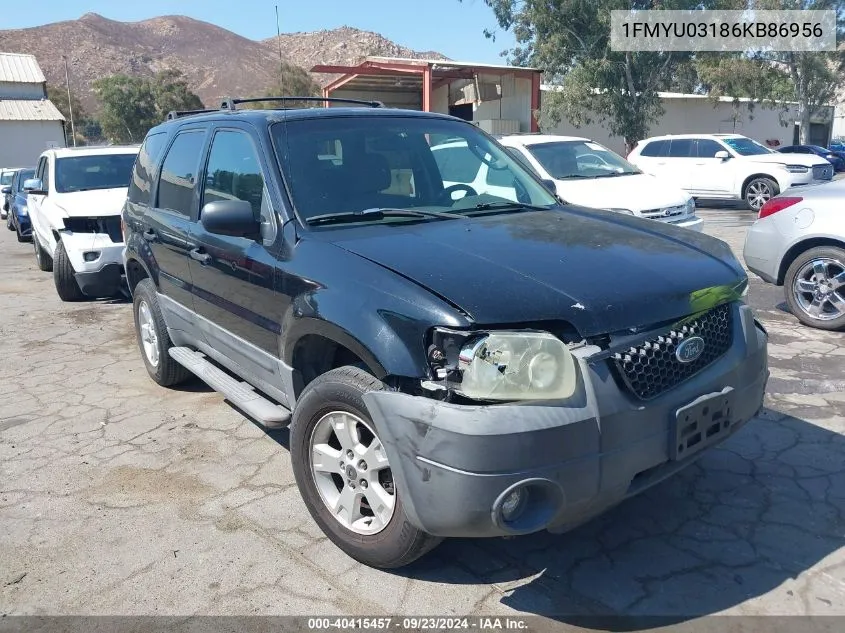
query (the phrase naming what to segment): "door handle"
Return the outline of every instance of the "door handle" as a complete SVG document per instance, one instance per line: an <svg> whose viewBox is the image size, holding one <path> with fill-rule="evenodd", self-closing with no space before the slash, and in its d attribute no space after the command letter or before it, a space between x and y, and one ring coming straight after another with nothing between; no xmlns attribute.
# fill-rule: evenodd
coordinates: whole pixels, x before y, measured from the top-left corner
<svg viewBox="0 0 845 633"><path fill-rule="evenodd" d="M153 242L157 240L157 233L153 229L149 229L142 234L144 240L149 242Z"/></svg>
<svg viewBox="0 0 845 633"><path fill-rule="evenodd" d="M211 255L207 253L200 247L194 248L189 251L189 256L193 259L197 261L202 265L206 265L210 263L212 259Z"/></svg>

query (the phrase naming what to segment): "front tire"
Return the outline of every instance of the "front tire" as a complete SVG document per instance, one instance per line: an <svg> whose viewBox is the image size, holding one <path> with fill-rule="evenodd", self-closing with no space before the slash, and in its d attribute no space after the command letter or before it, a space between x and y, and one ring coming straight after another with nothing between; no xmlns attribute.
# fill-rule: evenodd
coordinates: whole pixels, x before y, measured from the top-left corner
<svg viewBox="0 0 845 633"><path fill-rule="evenodd" d="M386 453L362 397L365 393L384 389L384 384L359 367L346 366L332 370L312 381L297 400L290 429L290 447L292 464L299 491L312 517L326 535L349 556L369 566L380 568L397 568L409 564L435 547L442 539L427 534L410 523L404 509L401 490L396 488Z"/></svg>
<svg viewBox="0 0 845 633"><path fill-rule="evenodd" d="M58 294L61 300L67 302L77 302L85 299L86 297L79 287L74 275L75 272L67 255L63 242L59 241L56 247L53 269L54 283Z"/></svg>
<svg viewBox="0 0 845 633"><path fill-rule="evenodd" d="M53 259L40 245L34 230L33 231L33 241L36 260L38 268L42 271L47 272L52 272L53 268Z"/></svg>
<svg viewBox="0 0 845 633"><path fill-rule="evenodd" d="M784 279L785 298L790 310L800 322L808 326L824 330L838 330L845 329L845 249L832 246L823 246L809 249L797 257L789 267Z"/></svg>
<svg viewBox="0 0 845 633"><path fill-rule="evenodd" d="M759 177L753 179L747 184L743 193L743 197L748 207L755 212L759 212L763 205L778 194L779 190L777 183L772 179L763 177Z"/></svg>
<svg viewBox="0 0 845 633"><path fill-rule="evenodd" d="M137 339L142 358L149 375L158 384L166 387L176 385L188 379L192 374L170 356L168 351L173 345L170 339L157 297L155 285L149 278L140 281L135 288L133 294L133 312Z"/></svg>

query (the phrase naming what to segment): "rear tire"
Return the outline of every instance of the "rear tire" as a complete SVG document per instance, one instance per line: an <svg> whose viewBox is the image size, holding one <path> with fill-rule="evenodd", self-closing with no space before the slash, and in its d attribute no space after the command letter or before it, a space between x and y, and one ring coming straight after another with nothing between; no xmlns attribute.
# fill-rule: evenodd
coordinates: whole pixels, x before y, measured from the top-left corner
<svg viewBox="0 0 845 633"><path fill-rule="evenodd" d="M53 268L53 260L49 254L42 248L34 231L33 232L33 241L36 260L39 270L46 272L52 272Z"/></svg>
<svg viewBox="0 0 845 633"><path fill-rule="evenodd" d="M14 229L16 233L17 241L21 243L28 241L29 239L31 239L26 237L21 234L20 229L16 228L17 229Z"/></svg>
<svg viewBox="0 0 845 633"><path fill-rule="evenodd" d="M338 504L343 504L343 494L348 486L344 469L338 468L336 489L332 489L330 479L317 479L316 471L339 466L339 461L331 461L314 467L314 448L318 432L328 417L338 415L345 421L340 428L348 427L352 420L352 436L357 437L352 463L368 455L363 446L373 447L380 440L362 398L364 393L384 389L382 382L358 367L346 366L329 371L309 383L296 403L290 428L290 448L292 465L299 490L312 517L326 535L349 556L369 566L380 568L398 568L411 563L438 545L443 540L426 533L409 523L402 501L402 490L397 489L385 457L380 471L371 464L365 465L351 481L375 471L385 475L385 487L377 491L383 494L392 487L393 506L392 514L382 520L375 517L366 490L377 495L375 483L360 487L354 494L360 494L356 515L361 515L351 527L347 518L353 512L333 511L325 500L327 494L337 496ZM343 451L349 449L337 436L330 440L342 447L336 450L324 437L319 445L326 451L340 450L340 459L345 459ZM374 510L381 513L385 506ZM385 497L375 496L374 501Z"/></svg>
<svg viewBox="0 0 845 633"><path fill-rule="evenodd" d="M785 299L792 313L801 323L814 328L832 331L845 329L845 285L837 286L837 279L845 276L845 249L832 246L823 246L809 249L798 256L789 267L784 278Z"/></svg>
<svg viewBox="0 0 845 633"><path fill-rule="evenodd" d="M157 384L166 387L182 383L192 376L190 372L172 358L168 351L173 345L170 339L157 297L155 285L149 278L139 281L133 292L133 312L137 339L142 359L149 375Z"/></svg>
<svg viewBox="0 0 845 633"><path fill-rule="evenodd" d="M79 287L74 275L75 272L65 250L63 243L59 241L56 247L53 269L54 283L58 294L61 300L67 302L77 302L85 299L86 297Z"/></svg>

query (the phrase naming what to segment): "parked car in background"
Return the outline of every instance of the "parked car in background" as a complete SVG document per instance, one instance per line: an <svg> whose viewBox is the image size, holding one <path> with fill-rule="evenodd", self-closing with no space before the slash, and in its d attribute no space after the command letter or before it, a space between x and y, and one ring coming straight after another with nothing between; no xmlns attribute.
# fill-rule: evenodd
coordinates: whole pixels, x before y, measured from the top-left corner
<svg viewBox="0 0 845 633"><path fill-rule="evenodd" d="M690 134L653 137L639 142L628 156L628 160L646 172L665 179L684 189L695 198L742 200L753 210L758 211L772 197L792 187L832 180L834 171L831 163L817 156L800 154L786 155L773 151L751 139L737 134Z"/></svg>
<svg viewBox="0 0 845 633"><path fill-rule="evenodd" d="M89 147L77 149L50 149L40 156L34 178L24 183L28 191L27 209L30 217L35 254L40 270L52 271L57 292L62 301L77 301L87 297L113 296L120 292L123 273L122 251L124 246L120 225L120 213L126 194L133 163L139 147Z"/></svg>
<svg viewBox="0 0 845 633"><path fill-rule="evenodd" d="M829 147L832 151L845 153L845 141L839 140L832 140Z"/></svg>
<svg viewBox="0 0 845 633"><path fill-rule="evenodd" d="M784 193L763 205L758 219L748 231L744 249L744 259L749 269L769 283L784 287L786 301L793 314L804 324L826 330L845 329L845 198L845 179L831 183Z"/></svg>
<svg viewBox="0 0 845 633"><path fill-rule="evenodd" d="M28 241L31 237L31 226L28 213L27 202L27 193L24 189L24 183L28 180L34 177L35 169L19 169L14 176L10 188L10 195L11 197L7 219L7 229L15 231L19 242Z"/></svg>
<svg viewBox="0 0 845 633"><path fill-rule="evenodd" d="M845 171L845 158L840 157L833 151L823 147L814 145L792 145L779 148L778 152L786 154L812 154L823 158L832 164L836 172Z"/></svg>
<svg viewBox="0 0 845 633"><path fill-rule="evenodd" d="M662 221L686 228L701 230L703 221L695 215L695 204L690 195L679 188L645 173L607 148L586 138L548 135L506 135L498 139L522 164L539 175L541 179L554 181L556 193L564 200L580 206L604 209L634 216ZM489 174L489 168L482 163L482 170ZM434 151L435 157L440 164L439 152ZM470 152L464 147L463 152Z"/></svg>
<svg viewBox="0 0 845 633"><path fill-rule="evenodd" d="M378 107L240 110L232 99L223 111L177 117L150 130L138 155L124 211L126 269L140 354L152 380L167 387L194 373L257 421L269 426L290 425L290 457L297 485L311 516L329 538L354 559L376 567L400 567L425 554L444 537L484 537L565 531L695 462L698 452L726 439L760 409L767 379L767 335L742 300L748 279L727 244L703 234L629 216L563 204L495 140L470 123L443 115ZM448 143L464 143L477 162L495 170L494 182L455 183L441 171L434 148Z"/></svg>
<svg viewBox="0 0 845 633"><path fill-rule="evenodd" d="M5 169L0 170L0 219L6 219L8 213L10 198L10 186L16 169L5 168Z"/></svg>

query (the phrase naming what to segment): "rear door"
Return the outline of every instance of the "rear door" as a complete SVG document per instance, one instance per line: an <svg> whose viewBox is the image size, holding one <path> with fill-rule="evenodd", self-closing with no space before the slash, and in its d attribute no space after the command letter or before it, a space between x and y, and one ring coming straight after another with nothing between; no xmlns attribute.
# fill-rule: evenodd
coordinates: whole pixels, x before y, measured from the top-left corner
<svg viewBox="0 0 845 633"><path fill-rule="evenodd" d="M696 169L695 140L688 138L671 138L668 149L668 157L664 159L665 163L662 167L660 176L671 181L674 185L691 192L696 192L701 185L700 176Z"/></svg>
<svg viewBox="0 0 845 633"><path fill-rule="evenodd" d="M280 333L274 285L275 258L272 253L279 226L266 186L268 171L254 127L239 123L221 123L213 130L200 193L200 210L191 226L189 260L196 312L209 321L200 323L209 344L261 378L273 369L267 365L271 356L278 356L278 337ZM208 233L202 225L201 207L213 201L238 199L250 202L255 218L262 224L260 240Z"/></svg>
<svg viewBox="0 0 845 633"><path fill-rule="evenodd" d="M188 262L188 234L190 219L197 213L199 196L197 181L208 133L207 126L182 128L175 136L167 149L162 161L153 204L146 215L144 239L148 244L159 271L159 292L187 308L193 309L192 283Z"/></svg>
<svg viewBox="0 0 845 633"><path fill-rule="evenodd" d="M29 193L27 197L27 206L33 230L35 234L33 238L38 240L42 247L48 247L50 242L49 236L50 232L49 227L46 222L42 208L46 199L46 195ZM42 189L46 192L49 188L50 173L48 156L44 155L39 158L34 178L38 179L42 181Z"/></svg>

